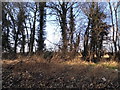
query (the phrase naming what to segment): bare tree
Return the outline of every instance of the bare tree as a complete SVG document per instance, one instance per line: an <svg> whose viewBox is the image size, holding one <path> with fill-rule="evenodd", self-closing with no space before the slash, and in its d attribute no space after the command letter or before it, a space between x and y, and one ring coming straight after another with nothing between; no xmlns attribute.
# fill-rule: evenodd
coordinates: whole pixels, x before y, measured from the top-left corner
<svg viewBox="0 0 120 90"><path fill-rule="evenodd" d="M62 1L64 2L60 2L54 3L52 2L47 5L47 7L52 9L52 11L53 9L58 18L59 23L61 28L62 42L63 42L62 49L63 57L66 57L66 53L68 52L68 43L67 32L68 28L67 23L67 15L69 10L73 4L74 3L66 2Z"/></svg>
<svg viewBox="0 0 120 90"><path fill-rule="evenodd" d="M38 46L37 52L38 50L38 52L43 51L43 50L45 46L44 39L45 41L45 30L46 24L45 26L46 22L46 9L45 11L46 2L40 2L39 5L39 16L40 14L39 19L39 25L38 38L38 42L37 40Z"/></svg>
<svg viewBox="0 0 120 90"><path fill-rule="evenodd" d="M36 24L36 20L37 8L37 4L35 2L35 8L33 14L34 12L33 21L33 25L31 29L31 33L30 37L31 35L30 40L30 53L34 52L33 51L34 44L35 36Z"/></svg>
<svg viewBox="0 0 120 90"><path fill-rule="evenodd" d="M117 43L118 39L118 8L120 4L119 2L109 2L109 6L111 14L111 18L113 31L113 37L114 51L114 58L116 58L117 50L118 52L117 48L118 44L117 46L118 41ZM114 18L115 16L115 20ZM114 13L116 14L113 14ZM114 21L115 21L115 22L114 23Z"/></svg>

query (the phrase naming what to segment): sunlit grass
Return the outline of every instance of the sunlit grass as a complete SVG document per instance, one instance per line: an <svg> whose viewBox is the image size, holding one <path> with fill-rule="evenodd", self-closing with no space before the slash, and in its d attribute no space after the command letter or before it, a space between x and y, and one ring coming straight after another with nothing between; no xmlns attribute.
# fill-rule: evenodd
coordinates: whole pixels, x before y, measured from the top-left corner
<svg viewBox="0 0 120 90"><path fill-rule="evenodd" d="M74 59L72 60L63 62L63 64L72 65L89 65L93 66L97 65L93 62L89 62L78 59Z"/></svg>
<svg viewBox="0 0 120 90"><path fill-rule="evenodd" d="M105 61L103 62L99 62L98 64L105 67L113 69L117 69L118 67L118 62L114 61Z"/></svg>
<svg viewBox="0 0 120 90"><path fill-rule="evenodd" d="M69 65L84 65L96 67L101 66L106 67L104 68L117 69L118 67L118 62L114 61L102 61L98 63L90 62L85 61L78 59L80 60L77 59L75 59L73 60L68 61L62 63L64 64Z"/></svg>
<svg viewBox="0 0 120 90"><path fill-rule="evenodd" d="M15 64L19 62L19 60L2 60L0 63L5 64Z"/></svg>
<svg viewBox="0 0 120 90"><path fill-rule="evenodd" d="M92 62L88 62L80 59L81 58L75 58L75 59L62 62L63 63L56 62L56 63L57 64L62 65L62 64L65 65L69 65L74 66L72 65L82 66L80 65L84 66L82 65L87 66L96 67L100 66L101 68L101 66L106 68L113 69L117 69L118 67L118 62L116 61L110 60L112 61L101 61L97 63ZM13 64L17 63L22 60L23 61L26 63L34 63L32 62L38 63L42 63L40 62L44 63L48 63L47 60L46 60L39 56L33 56L31 57L21 58L14 60L3 60L3 64L11 64L15 63ZM55 63L53 62L50 63L54 63L55 65Z"/></svg>

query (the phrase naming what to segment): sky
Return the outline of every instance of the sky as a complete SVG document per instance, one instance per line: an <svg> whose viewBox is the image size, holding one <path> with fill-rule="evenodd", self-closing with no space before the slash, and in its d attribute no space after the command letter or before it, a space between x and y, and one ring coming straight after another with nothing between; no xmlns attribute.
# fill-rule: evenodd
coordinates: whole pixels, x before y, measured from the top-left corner
<svg viewBox="0 0 120 90"><path fill-rule="evenodd" d="M60 27L58 27L58 26L48 22L46 24L46 41L45 39L46 46L49 50L49 48L54 48L55 45L53 43L57 44L58 43L59 43L61 35L60 34ZM48 18L48 20L49 20L49 19ZM52 42L52 43L51 44L51 42Z"/></svg>

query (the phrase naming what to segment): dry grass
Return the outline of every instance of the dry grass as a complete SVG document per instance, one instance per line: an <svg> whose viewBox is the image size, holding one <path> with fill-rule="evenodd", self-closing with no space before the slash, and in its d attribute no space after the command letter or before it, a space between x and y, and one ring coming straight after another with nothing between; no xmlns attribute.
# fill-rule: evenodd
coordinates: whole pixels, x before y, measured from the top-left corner
<svg viewBox="0 0 120 90"><path fill-rule="evenodd" d="M112 61L114 60L108 61L102 61L98 63L90 62L85 61L77 59L74 59L74 60L63 62L63 64L72 65L82 65L93 66L97 67L100 66L104 66L106 68L117 69L119 64L117 61Z"/></svg>
<svg viewBox="0 0 120 90"><path fill-rule="evenodd" d="M117 69L119 64L118 62L112 60L110 61L99 62L98 65L100 65L108 68Z"/></svg>
<svg viewBox="0 0 120 90"><path fill-rule="evenodd" d="M47 60L44 60L40 55L39 57L34 55L35 56L29 57L20 58L18 59L13 61L7 60L3 60L3 73L5 77L3 77L3 87L23 87L27 88L34 87L40 88L38 87L70 87L68 88L77 87L82 87L83 89L88 88L100 88L107 87L107 85L111 85L113 87L118 87L117 81L118 77L118 71L116 71L118 64L117 62L113 61L95 63L83 61L78 59L79 58L70 61L60 62L60 63L53 61L52 60L49 64ZM13 83L11 86L5 82L11 81L9 79L5 79L6 75L8 77L12 77ZM18 81L18 85L14 85L14 80L19 80L19 76L20 78L22 74L22 81ZM9 74L5 72L11 71L9 70L10 66L13 66L12 70ZM113 85L109 84L112 83ZM19 86L20 84L21 86ZM22 85L21 84L22 82Z"/></svg>

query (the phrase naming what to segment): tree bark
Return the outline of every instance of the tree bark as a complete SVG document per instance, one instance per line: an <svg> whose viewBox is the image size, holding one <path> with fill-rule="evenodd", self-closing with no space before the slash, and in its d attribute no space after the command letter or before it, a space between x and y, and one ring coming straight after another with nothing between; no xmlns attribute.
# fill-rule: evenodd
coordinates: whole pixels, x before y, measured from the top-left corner
<svg viewBox="0 0 120 90"><path fill-rule="evenodd" d="M33 53L34 42L35 36L35 31L36 27L35 29L36 25L36 16L37 10L37 6L36 4L36 8L34 12L34 16L33 27L31 31L30 46L30 53Z"/></svg>

